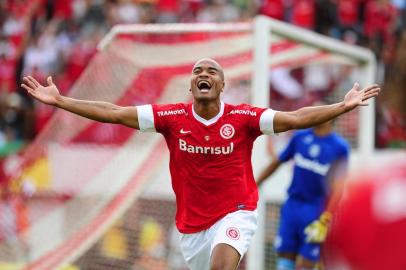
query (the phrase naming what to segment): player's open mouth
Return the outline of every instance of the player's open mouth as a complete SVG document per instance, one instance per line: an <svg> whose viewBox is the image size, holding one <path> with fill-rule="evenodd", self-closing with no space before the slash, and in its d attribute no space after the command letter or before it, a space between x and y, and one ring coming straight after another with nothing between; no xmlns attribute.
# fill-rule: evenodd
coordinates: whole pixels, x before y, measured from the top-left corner
<svg viewBox="0 0 406 270"><path fill-rule="evenodd" d="M197 85L197 86L201 92L207 92L211 89L211 85L208 81L202 80L203 81L199 81Z"/></svg>

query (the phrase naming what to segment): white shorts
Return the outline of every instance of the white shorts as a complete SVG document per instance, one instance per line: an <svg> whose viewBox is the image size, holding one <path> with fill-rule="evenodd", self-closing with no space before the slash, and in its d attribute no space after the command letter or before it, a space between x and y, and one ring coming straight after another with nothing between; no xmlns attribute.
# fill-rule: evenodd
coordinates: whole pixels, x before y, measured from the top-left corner
<svg viewBox="0 0 406 270"><path fill-rule="evenodd" d="M222 243L228 244L237 250L241 256L241 259L248 249L251 240L257 228L257 211L240 210L227 215L218 221L206 230L197 233L187 234L181 234L181 247L182 253L187 263L191 270L208 270L210 266L210 258L213 250L216 245Z"/></svg>

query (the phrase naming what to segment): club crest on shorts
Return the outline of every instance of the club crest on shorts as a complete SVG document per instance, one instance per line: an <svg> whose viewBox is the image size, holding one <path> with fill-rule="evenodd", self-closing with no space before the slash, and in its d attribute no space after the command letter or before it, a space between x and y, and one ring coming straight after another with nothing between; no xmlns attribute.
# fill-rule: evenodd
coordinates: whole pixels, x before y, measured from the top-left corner
<svg viewBox="0 0 406 270"><path fill-rule="evenodd" d="M240 237L240 233L238 229L234 227L229 227L228 229L227 227L226 234L230 239L234 240L238 240Z"/></svg>
<svg viewBox="0 0 406 270"><path fill-rule="evenodd" d="M234 127L230 124L224 124L220 129L220 135L225 139L229 139L233 137L235 133L235 131Z"/></svg>

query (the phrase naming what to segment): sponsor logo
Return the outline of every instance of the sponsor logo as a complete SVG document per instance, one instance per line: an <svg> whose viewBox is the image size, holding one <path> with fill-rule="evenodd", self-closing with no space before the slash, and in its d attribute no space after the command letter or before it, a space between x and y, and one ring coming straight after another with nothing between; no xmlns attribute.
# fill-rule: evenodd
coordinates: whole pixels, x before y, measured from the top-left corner
<svg viewBox="0 0 406 270"><path fill-rule="evenodd" d="M163 111L159 111L158 110L157 115L161 117L162 116L168 116L177 115L186 114L186 111L184 109L180 109L178 110L173 110Z"/></svg>
<svg viewBox="0 0 406 270"><path fill-rule="evenodd" d="M330 164L320 164L319 162L311 160L304 158L301 154L297 153L296 155L295 153L294 159L296 166L305 169L312 171L315 173L319 174L324 176L327 175L328 171L330 167Z"/></svg>
<svg viewBox="0 0 406 270"><path fill-rule="evenodd" d="M228 114L235 114L246 115L255 116L258 114L254 111L248 110L233 110Z"/></svg>
<svg viewBox="0 0 406 270"><path fill-rule="evenodd" d="M183 130L183 127L180 131L181 134L187 134L192 132L189 130Z"/></svg>
<svg viewBox="0 0 406 270"><path fill-rule="evenodd" d="M235 133L235 130L233 126L229 124L227 124L223 125L220 129L220 135L225 139L229 139L233 137Z"/></svg>
<svg viewBox="0 0 406 270"><path fill-rule="evenodd" d="M229 227L228 229L227 227L226 234L230 239L234 240L238 240L240 238L240 234L238 229L234 227Z"/></svg>
<svg viewBox="0 0 406 270"><path fill-rule="evenodd" d="M228 146L196 146L188 144L187 142L181 139L179 139L179 149L182 151L195 154L214 154L212 155L230 154L232 153L234 149L234 145L232 141Z"/></svg>

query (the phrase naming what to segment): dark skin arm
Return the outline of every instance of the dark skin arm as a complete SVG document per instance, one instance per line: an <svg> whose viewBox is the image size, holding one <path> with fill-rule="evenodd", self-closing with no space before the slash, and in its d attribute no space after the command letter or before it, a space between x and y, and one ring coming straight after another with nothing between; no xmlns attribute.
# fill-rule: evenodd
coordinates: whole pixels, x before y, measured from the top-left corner
<svg viewBox="0 0 406 270"><path fill-rule="evenodd" d="M23 83L21 86L34 98L43 103L57 107L84 117L101 122L108 123L121 124L132 128L139 129L138 116L136 106L119 106L108 102L98 101L90 101L74 99L60 95L59 91L49 76L47 80L48 86L44 86L40 84L31 76L23 77Z"/></svg>
<svg viewBox="0 0 406 270"><path fill-rule="evenodd" d="M380 90L379 86L375 84L369 86L359 91L359 85L356 83L350 91L345 96L343 101L336 104L308 107L304 107L295 111L289 112L276 112L274 120L274 131L277 133L287 131L293 129L300 129L309 128L333 119L340 115L350 111L359 106L368 106L367 100L376 96L379 94Z"/></svg>
<svg viewBox="0 0 406 270"><path fill-rule="evenodd" d="M47 80L48 86L43 86L31 76L23 77L23 83L21 86L34 98L46 104L54 106L93 120L108 123L112 123L121 124L132 128L139 129L138 116L136 106L131 106L125 107L106 102L94 101L87 101L69 98L60 95L59 90L53 82L50 76ZM375 84L367 87L359 91L359 85L354 83L354 87L347 93L342 102L330 105L310 107L305 107L293 112L277 112L274 119L274 131L277 133L293 129L299 129L311 127L322 123L332 119L359 106L367 106L366 100L378 95L380 90L379 86Z"/></svg>

